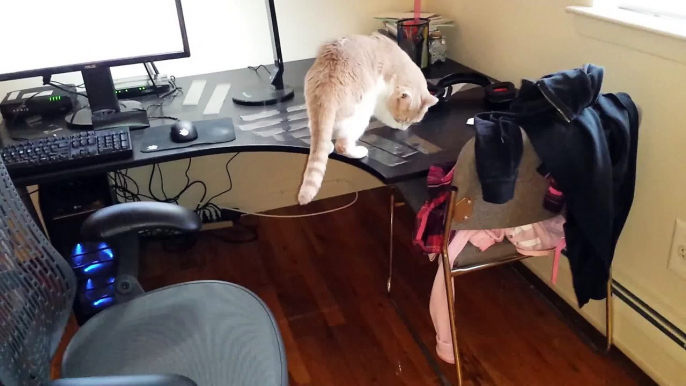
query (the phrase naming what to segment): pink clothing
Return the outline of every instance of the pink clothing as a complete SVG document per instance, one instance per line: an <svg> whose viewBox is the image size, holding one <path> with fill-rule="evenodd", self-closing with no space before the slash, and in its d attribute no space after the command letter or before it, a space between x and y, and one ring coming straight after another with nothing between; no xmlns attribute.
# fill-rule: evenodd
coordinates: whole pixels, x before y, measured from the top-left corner
<svg viewBox="0 0 686 386"><path fill-rule="evenodd" d="M555 251L552 279L554 283L557 278L557 269L559 262L559 255L564 246L564 234L563 225L565 221L562 216L557 216L548 220L533 224L513 228L492 230L462 230L457 232L448 246L448 255L451 267L460 253L469 242L482 251L486 250L497 242L502 242L505 237L513 244L519 253L529 256L543 256ZM442 260L439 260L438 270L433 283L430 302L430 312L437 335L436 337L437 343L436 350L439 357L449 363L454 363L450 325Z"/></svg>

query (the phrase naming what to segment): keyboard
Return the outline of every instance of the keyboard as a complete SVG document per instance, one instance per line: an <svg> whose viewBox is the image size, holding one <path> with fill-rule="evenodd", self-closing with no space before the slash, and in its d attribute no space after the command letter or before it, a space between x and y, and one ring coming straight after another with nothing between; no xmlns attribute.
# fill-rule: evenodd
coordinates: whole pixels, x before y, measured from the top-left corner
<svg viewBox="0 0 686 386"><path fill-rule="evenodd" d="M84 131L66 136L35 139L15 144L2 148L0 153L11 177L18 177L30 174L37 174L65 168L95 164L113 160L130 158L133 153L131 143L129 128Z"/></svg>

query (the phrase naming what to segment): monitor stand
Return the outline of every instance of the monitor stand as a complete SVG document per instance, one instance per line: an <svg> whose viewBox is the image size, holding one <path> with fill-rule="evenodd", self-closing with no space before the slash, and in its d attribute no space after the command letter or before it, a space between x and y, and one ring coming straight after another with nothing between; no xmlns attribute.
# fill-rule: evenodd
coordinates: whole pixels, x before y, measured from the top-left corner
<svg viewBox="0 0 686 386"><path fill-rule="evenodd" d="M78 109L64 118L70 126L76 128L97 130L127 126L132 130L146 128L150 126L146 110L140 102L130 100L119 101L116 95L113 81L109 67L98 67L90 69L86 69L82 71L84 83L88 97L88 106Z"/></svg>
<svg viewBox="0 0 686 386"><path fill-rule="evenodd" d="M234 103L241 105L256 106L269 105L284 102L294 97L294 89L283 84L283 77L284 67L280 42L276 13L274 4L274 0L266 0L266 4L267 10L270 16L270 29L274 60L275 66L274 73L271 77L271 84L253 85L245 87L237 87L232 98Z"/></svg>

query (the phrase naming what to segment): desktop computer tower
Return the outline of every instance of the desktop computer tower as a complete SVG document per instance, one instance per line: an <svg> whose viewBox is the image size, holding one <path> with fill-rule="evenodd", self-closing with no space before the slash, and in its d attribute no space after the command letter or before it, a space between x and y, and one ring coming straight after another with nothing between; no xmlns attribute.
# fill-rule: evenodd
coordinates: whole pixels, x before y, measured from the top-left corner
<svg viewBox="0 0 686 386"><path fill-rule="evenodd" d="M70 264L77 278L77 285L73 308L78 324L81 325L100 311L115 303L114 292L114 284L118 260L113 249L103 241L84 241L80 234L80 228L88 216L100 209L113 204L113 199L110 192L107 175L103 174L63 182L40 185L39 202L46 230L55 247Z"/></svg>

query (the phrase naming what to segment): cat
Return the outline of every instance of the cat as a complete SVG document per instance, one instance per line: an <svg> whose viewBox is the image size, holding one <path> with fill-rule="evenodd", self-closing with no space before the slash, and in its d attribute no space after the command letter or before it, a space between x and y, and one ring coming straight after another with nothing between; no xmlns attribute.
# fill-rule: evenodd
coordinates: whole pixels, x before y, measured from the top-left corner
<svg viewBox="0 0 686 386"><path fill-rule="evenodd" d="M359 159L367 157L368 149L356 143L368 127L372 115L387 126L405 131L410 125L421 121L429 108L437 103L438 99L429 93L426 80L420 69L394 41L378 33L370 35L352 35L325 44L320 48L314 63L306 75L304 91L311 135L309 156L298 196L299 205L305 205L312 201L320 189L325 174L328 157L333 151L352 158Z"/></svg>

